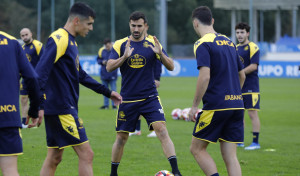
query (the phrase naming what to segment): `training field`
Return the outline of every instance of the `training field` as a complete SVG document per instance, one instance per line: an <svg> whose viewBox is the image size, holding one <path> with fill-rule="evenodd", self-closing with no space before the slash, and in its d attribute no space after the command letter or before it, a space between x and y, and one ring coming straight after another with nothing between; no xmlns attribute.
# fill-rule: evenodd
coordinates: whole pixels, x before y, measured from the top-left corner
<svg viewBox="0 0 300 176"><path fill-rule="evenodd" d="M260 141L262 149L255 151L248 151L238 148L238 158L241 164L243 175L248 176L291 176L300 175L300 79L260 79L261 95L261 110L259 114L261 121L261 128ZM165 111L169 133L175 145L179 167L183 176L193 176L204 175L191 154L189 150L194 123L182 121L172 120L170 113L175 108L185 108L191 106L195 90L197 78L169 78L163 77L161 80L161 86L159 92ZM115 139L115 128L116 110L101 110L97 109L103 104L103 97L84 87L81 87L80 93L79 110L79 117L82 118L92 147L94 152L94 176L108 176L110 172L111 148ZM147 138L148 131L144 118L142 121L142 135L130 137L125 147L125 151L119 169L119 176L153 176L158 170L171 170L168 161L164 156L159 142L157 138ZM26 129L22 130L24 149L24 154L19 157L18 165L20 175L25 176L38 176L41 167L47 151L46 144L44 124L39 129ZM77 176L78 163L77 156L71 148L67 148L64 153L63 160L57 169L56 176ZM221 157L218 144L209 144L209 152L216 162L220 175L227 175L225 166ZM246 124L245 129L245 145L249 145L252 140L250 120L247 114L245 117ZM117 85L120 90L120 78ZM276 151L269 151L273 149Z"/></svg>

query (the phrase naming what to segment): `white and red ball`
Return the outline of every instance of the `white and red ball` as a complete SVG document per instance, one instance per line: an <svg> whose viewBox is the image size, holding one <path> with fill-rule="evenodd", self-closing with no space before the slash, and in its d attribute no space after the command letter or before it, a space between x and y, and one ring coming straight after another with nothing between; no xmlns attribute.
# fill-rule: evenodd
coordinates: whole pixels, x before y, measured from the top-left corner
<svg viewBox="0 0 300 176"><path fill-rule="evenodd" d="M164 170L162 170L158 172L154 175L157 176L174 176L173 173L169 172L171 171Z"/></svg>
<svg viewBox="0 0 300 176"><path fill-rule="evenodd" d="M182 110L182 112L181 116L183 120L188 121L189 121L189 116L188 118L189 111L192 109L190 108L186 108Z"/></svg>
<svg viewBox="0 0 300 176"><path fill-rule="evenodd" d="M172 119L173 118L175 120L177 120L181 118L182 110L178 108L177 108L175 109L171 112Z"/></svg>

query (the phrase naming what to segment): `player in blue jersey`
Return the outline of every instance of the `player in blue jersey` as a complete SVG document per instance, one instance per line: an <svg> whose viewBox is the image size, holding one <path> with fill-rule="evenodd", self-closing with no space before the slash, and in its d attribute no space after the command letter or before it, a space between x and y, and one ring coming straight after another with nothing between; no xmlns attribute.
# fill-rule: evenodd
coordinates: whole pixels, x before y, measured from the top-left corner
<svg viewBox="0 0 300 176"><path fill-rule="evenodd" d="M43 47L42 43L37 40L35 40L33 39L31 30L28 28L23 28L20 32L20 36L24 43L22 46L22 47L25 52L27 58L30 62L33 67L35 68L43 52ZM27 90L25 85L24 87L24 81L22 81L21 84L21 89L20 93L21 95L21 101L22 121L22 127L24 128L28 127L25 124L28 111L28 95Z"/></svg>
<svg viewBox="0 0 300 176"><path fill-rule="evenodd" d="M139 116L142 115L146 120L150 130L155 130L158 138L161 142L163 150L171 165L174 175L179 176L181 175L178 168L174 145L169 136L165 123L164 111L159 99L154 80L154 71L155 62L159 59L164 66L169 70L174 70L174 65L173 60L166 54L156 37L151 38L145 37L145 24L147 24L147 20L145 16L142 12L134 12L130 15L129 24L131 35L115 42L113 48L110 58L107 64L107 70L112 71L120 67L122 78L121 94L124 100L118 110L116 129L117 133L115 142L112 148L111 176L117 176L117 170L123 154L123 150L128 138L129 132L134 132Z"/></svg>
<svg viewBox="0 0 300 176"><path fill-rule="evenodd" d="M160 79L162 70L162 66L160 60L158 60L155 62L154 71L153 69L154 73L154 79L156 88L159 88L160 84ZM138 136L141 135L141 115L137 123L136 124L136 128L134 133L130 133L129 136L138 135ZM151 39L153 39L153 37L152 35L148 35L147 32L149 27L148 24L145 24L146 29L145 33L145 37L147 37ZM153 131L146 136L148 137L157 137L155 131Z"/></svg>
<svg viewBox="0 0 300 176"><path fill-rule="evenodd" d="M0 166L3 176L18 176L17 163L17 157L22 154L23 150L22 145L22 141L20 128L22 127L19 109L19 95L20 87L19 80L21 75L24 80L24 83L27 87L30 103L27 119L27 123L32 118L32 124L27 125L30 128L40 124L42 119L38 119L39 97L39 89L37 75L27 59L21 46L15 38L4 32L0 31L0 96Z"/></svg>
<svg viewBox="0 0 300 176"><path fill-rule="evenodd" d="M54 175L57 167L62 159L64 148L72 146L79 159L79 164L78 168L80 176L89 176L93 175L92 163L93 159L93 152L87 138L83 122L78 116L79 83L86 87L111 98L117 106L121 103L122 98L117 92L111 91L103 85L100 84L88 75L82 68L79 62L79 54L75 37L80 36L85 37L89 31L93 30L93 26L95 15L93 9L84 3L78 2L73 5L70 10L68 19L64 27L57 30L51 34L45 47L45 50L36 68L39 78L39 83L43 92L44 102L42 108L44 108L46 133L47 137L48 153L41 170L40 175L45 176L49 176Z"/></svg>
<svg viewBox="0 0 300 176"><path fill-rule="evenodd" d="M100 75L102 82L102 84L106 86L111 88L111 90L116 91L116 86L118 70L117 69L111 72L107 72L106 68L106 64L109 58L109 56L111 52L112 47L112 43L110 39L104 39L103 43L104 45L104 46L100 48L98 53L97 60L98 64L101 65ZM109 100L105 95L104 97L104 105L99 108L102 109L108 109L109 107ZM116 110L116 106L113 104L113 100L112 103L112 108Z"/></svg>
<svg viewBox="0 0 300 176"><path fill-rule="evenodd" d="M189 118L196 122L193 132L193 136L190 150L198 164L205 174L209 176L217 176L219 175L214 161L207 151L208 143L216 143L219 139L222 156L227 168L228 175L232 175L241 176L241 170L239 162L236 155L236 143L243 143L243 122L244 106L241 91L245 78L245 74L235 46L229 38L224 35L216 33L213 27L214 22L211 11L207 6L200 6L193 11L192 16L193 27L196 33L200 36L199 40L194 43L194 52L197 62L197 68L199 71L195 95L192 107L189 113ZM194 118L202 98L203 104L202 112L197 115L197 119Z"/></svg>
<svg viewBox="0 0 300 176"><path fill-rule="evenodd" d="M258 112L260 109L260 99L259 84L258 69L260 53L258 46L254 43L249 41L249 37L250 27L247 23L240 23L235 26L236 33L236 37L239 43L237 46L238 52L244 65L245 70L246 78L242 91L245 109L248 110L248 114L251 120L252 124L253 141L250 146L245 147L245 150L251 150L260 149L260 145L258 140L259 138L260 126L260 122ZM239 146L244 147L244 143Z"/></svg>

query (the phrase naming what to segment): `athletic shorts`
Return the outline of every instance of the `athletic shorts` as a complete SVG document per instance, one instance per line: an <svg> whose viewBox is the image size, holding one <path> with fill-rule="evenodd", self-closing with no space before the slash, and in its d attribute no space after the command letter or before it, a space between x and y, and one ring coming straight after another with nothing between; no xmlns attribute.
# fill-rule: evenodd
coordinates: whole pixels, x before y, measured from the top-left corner
<svg viewBox="0 0 300 176"><path fill-rule="evenodd" d="M244 106L246 110L260 110L260 93L245 93L241 94L243 95Z"/></svg>
<svg viewBox="0 0 300 176"><path fill-rule="evenodd" d="M152 124L156 122L165 122L165 120L163 108L160 101L160 99L157 95L157 97L152 97L145 99L133 101L123 101L121 105L119 107L116 122L116 131L119 132L134 132L140 115L141 115L146 119L149 129L149 130L153 130Z"/></svg>
<svg viewBox="0 0 300 176"><path fill-rule="evenodd" d="M28 94L27 88L26 85L25 85L23 80L22 79L20 86L20 95L23 96L27 96Z"/></svg>
<svg viewBox="0 0 300 176"><path fill-rule="evenodd" d="M82 120L78 118L77 114L66 114L64 115L45 115L45 123L47 140L47 144L48 148L58 148L60 149L71 146L76 146L88 142L88 140Z"/></svg>
<svg viewBox="0 0 300 176"><path fill-rule="evenodd" d="M22 141L21 131L19 127L8 127L4 128L0 128L0 156L10 156L19 155L23 154L23 150Z"/></svg>
<svg viewBox="0 0 300 176"><path fill-rule="evenodd" d="M242 143L244 140L244 129L243 122L244 110L243 109L239 110L228 110L220 111L208 110L204 110L197 115L197 117L193 133L193 136L198 139L212 143L216 143L218 139L219 140L227 142L236 143Z"/></svg>

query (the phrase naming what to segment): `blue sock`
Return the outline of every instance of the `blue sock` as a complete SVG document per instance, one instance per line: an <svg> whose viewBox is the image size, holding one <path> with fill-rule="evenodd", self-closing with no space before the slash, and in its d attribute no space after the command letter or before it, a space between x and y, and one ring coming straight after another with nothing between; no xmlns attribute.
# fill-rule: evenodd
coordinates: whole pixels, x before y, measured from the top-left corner
<svg viewBox="0 0 300 176"><path fill-rule="evenodd" d="M259 133L260 132L253 132L253 143L257 143L258 145Z"/></svg>
<svg viewBox="0 0 300 176"><path fill-rule="evenodd" d="M24 124L25 126L26 121L26 117L22 117L22 124Z"/></svg>
<svg viewBox="0 0 300 176"><path fill-rule="evenodd" d="M219 174L217 173L214 174L210 176L219 176Z"/></svg>
<svg viewBox="0 0 300 176"><path fill-rule="evenodd" d="M136 124L136 131L140 131L141 129L141 121L140 118Z"/></svg>
<svg viewBox="0 0 300 176"><path fill-rule="evenodd" d="M110 176L118 176L117 171L118 167L120 163L118 162L111 162L111 171Z"/></svg>

